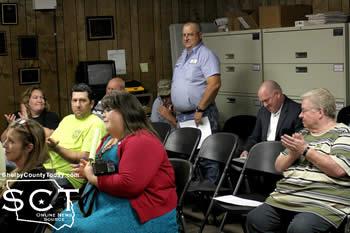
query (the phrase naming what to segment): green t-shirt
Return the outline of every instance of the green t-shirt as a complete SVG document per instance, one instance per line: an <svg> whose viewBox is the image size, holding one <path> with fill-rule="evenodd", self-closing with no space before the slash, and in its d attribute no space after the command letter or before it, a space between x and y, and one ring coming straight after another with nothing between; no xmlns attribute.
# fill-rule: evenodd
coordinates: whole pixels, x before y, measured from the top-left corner
<svg viewBox="0 0 350 233"><path fill-rule="evenodd" d="M101 129L100 130L100 140L106 133L106 129L104 124L102 120L96 116L92 114L87 117L83 119L77 119L74 114L72 114L65 117L60 123L58 127L51 136L54 140L58 141L60 146L73 151L81 151L90 152L91 145L95 133L97 128ZM65 176L68 180L75 188L79 188L85 183L85 179L77 178L76 175L72 171L71 163L66 160L54 151L50 150L49 152L50 160L45 163L44 165L46 169L54 169L56 172L56 174Z"/></svg>

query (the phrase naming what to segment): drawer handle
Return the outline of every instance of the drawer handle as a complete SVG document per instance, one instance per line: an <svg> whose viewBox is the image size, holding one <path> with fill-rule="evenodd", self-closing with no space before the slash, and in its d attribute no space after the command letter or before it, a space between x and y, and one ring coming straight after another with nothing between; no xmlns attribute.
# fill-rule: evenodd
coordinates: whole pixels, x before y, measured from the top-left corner
<svg viewBox="0 0 350 233"><path fill-rule="evenodd" d="M296 67L296 73L307 73L308 71L307 72L307 67Z"/></svg>
<svg viewBox="0 0 350 233"><path fill-rule="evenodd" d="M237 100L233 97L227 97L227 101L229 101L226 103L235 103L236 101Z"/></svg>
<svg viewBox="0 0 350 233"><path fill-rule="evenodd" d="M226 58L224 59L234 59L234 54L225 54L225 56Z"/></svg>
<svg viewBox="0 0 350 233"><path fill-rule="evenodd" d="M227 66L226 68L226 72L235 72L235 67L233 66Z"/></svg>
<svg viewBox="0 0 350 233"><path fill-rule="evenodd" d="M307 58L307 52L296 52L295 54L295 58Z"/></svg>

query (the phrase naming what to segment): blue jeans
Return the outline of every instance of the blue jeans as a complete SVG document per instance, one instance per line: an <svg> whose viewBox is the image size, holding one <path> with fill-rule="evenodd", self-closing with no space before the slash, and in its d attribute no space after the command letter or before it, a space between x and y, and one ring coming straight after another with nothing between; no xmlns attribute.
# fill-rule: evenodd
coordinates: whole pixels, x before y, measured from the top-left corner
<svg viewBox="0 0 350 233"><path fill-rule="evenodd" d="M214 184L218 181L220 174L220 167L218 162L205 159L202 159L199 163L200 170L203 177L205 179ZM212 132L213 133L215 133L219 131L219 113L217 108L215 104L212 104L207 108L203 114L203 117L208 116ZM182 122L195 119L194 118L194 113L188 114L181 114L181 113L176 116L178 122Z"/></svg>

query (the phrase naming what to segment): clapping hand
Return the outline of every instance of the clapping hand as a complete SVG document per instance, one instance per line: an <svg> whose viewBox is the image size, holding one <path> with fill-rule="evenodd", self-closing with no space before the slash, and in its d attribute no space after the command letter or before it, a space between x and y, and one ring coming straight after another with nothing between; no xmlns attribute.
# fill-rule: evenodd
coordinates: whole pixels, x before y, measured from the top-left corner
<svg viewBox="0 0 350 233"><path fill-rule="evenodd" d="M87 160L83 159L81 159L79 163L80 164L76 164L72 165L73 169L73 172L77 174L78 175L82 178L86 178L86 173L85 168L88 166L89 162Z"/></svg>
<svg viewBox="0 0 350 233"><path fill-rule="evenodd" d="M16 120L16 118L15 114L4 114L4 116L6 120L8 123L9 124Z"/></svg>
<svg viewBox="0 0 350 233"><path fill-rule="evenodd" d="M72 165L73 167L73 172L79 175L79 177L85 178L86 179L92 184L96 186L97 186L97 177L94 175L92 166L90 162L85 159L81 159L79 164Z"/></svg>
<svg viewBox="0 0 350 233"><path fill-rule="evenodd" d="M28 115L26 106L24 104L20 104L20 112L18 113L21 119L28 119Z"/></svg>
<svg viewBox="0 0 350 233"><path fill-rule="evenodd" d="M300 157L307 146L307 145L304 140L303 136L299 133L295 133L291 136L284 134L281 138L282 145L287 148L292 156L296 157Z"/></svg>

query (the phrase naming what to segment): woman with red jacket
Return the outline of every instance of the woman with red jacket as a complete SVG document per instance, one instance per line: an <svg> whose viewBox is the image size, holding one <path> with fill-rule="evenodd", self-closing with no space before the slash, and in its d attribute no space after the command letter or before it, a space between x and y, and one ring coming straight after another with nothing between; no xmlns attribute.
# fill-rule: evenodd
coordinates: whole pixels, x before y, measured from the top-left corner
<svg viewBox="0 0 350 233"><path fill-rule="evenodd" d="M174 174L173 169L168 159L166 151L151 126L137 98L129 93L114 92L103 98L102 103L104 110L104 121L109 134L103 140L97 152L96 159L115 163L115 169L108 169L107 174L99 175L89 162L82 160L76 171L82 176L86 178L89 182L85 189L85 194L94 189L98 190L93 198L89 196L80 211L76 204L72 205L76 214L74 223L71 228L62 228L59 232L130 232L151 233L178 232L178 227L176 221L176 209L177 199ZM92 214L84 218L84 214ZM115 174L110 170L116 170Z"/></svg>

